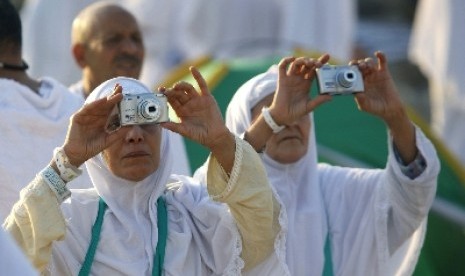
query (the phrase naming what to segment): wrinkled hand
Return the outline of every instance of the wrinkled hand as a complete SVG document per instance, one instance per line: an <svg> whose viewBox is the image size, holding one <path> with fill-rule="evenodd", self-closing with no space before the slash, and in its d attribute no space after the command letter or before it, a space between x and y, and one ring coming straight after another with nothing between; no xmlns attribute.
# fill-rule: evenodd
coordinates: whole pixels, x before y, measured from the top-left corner
<svg viewBox="0 0 465 276"><path fill-rule="evenodd" d="M95 101L85 105L71 117L71 121L65 141L64 146L64 150L70 161L70 163L78 167L84 163L85 161L99 153L124 135L124 131L119 130L111 133L105 132L105 127L109 115L117 103L121 101L123 97L122 92L122 86L116 85L113 93L109 96Z"/></svg>
<svg viewBox="0 0 465 276"><path fill-rule="evenodd" d="M282 59L279 64L279 74L277 88L273 101L270 107L270 112L277 123L281 125L290 124L299 119L304 115L309 113L321 104L331 99L330 95L318 95L315 99L311 99L309 90L316 73L315 69L320 67L329 60L329 55L325 54L317 59L301 57L298 58L290 57Z"/></svg>
<svg viewBox="0 0 465 276"><path fill-rule="evenodd" d="M383 53L378 51L375 54L377 61L376 63L372 58L367 58L362 60L352 61L350 63L358 66L363 76L365 89L364 93L356 93L355 98L359 109L380 117L389 124L392 121L405 116L405 111L397 90L388 68L387 63L387 58Z"/></svg>
<svg viewBox="0 0 465 276"><path fill-rule="evenodd" d="M178 82L172 87L164 91L170 104L180 119L180 123L168 122L162 124L163 127L178 133L203 145L211 149L219 144L223 138L231 135L224 123L221 112L214 97L211 94L204 79L196 68L191 67L190 70L199 87L200 92L197 92L195 88L190 84L186 82Z"/></svg>

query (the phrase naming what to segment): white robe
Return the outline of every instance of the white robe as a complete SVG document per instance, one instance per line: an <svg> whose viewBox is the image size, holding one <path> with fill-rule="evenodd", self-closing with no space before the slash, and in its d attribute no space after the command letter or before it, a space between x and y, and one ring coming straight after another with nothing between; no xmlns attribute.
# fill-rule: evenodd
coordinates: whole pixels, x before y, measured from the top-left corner
<svg viewBox="0 0 465 276"><path fill-rule="evenodd" d="M286 259L291 275L322 275L325 261L324 250L326 238L330 240L334 275L412 275L424 238L427 215L434 199L440 165L433 145L424 135L419 128L416 128L416 143L419 151L426 160L427 167L419 176L412 180L402 173L391 146L393 139L389 139L389 155L386 169L371 169L344 168L317 163L317 154L312 115L311 116L311 128L309 138L309 148L307 154L295 163L289 164L280 164L264 153L262 157L270 182L275 189L286 210L287 222ZM240 87L232 99L226 113L226 123L232 132L241 136L251 124L251 109L262 99L276 90L277 67L273 66L268 71L253 78ZM205 176L201 169L194 176L201 179Z"/></svg>
<svg viewBox="0 0 465 276"><path fill-rule="evenodd" d="M0 219L4 220L9 213L13 205L19 198L20 190L25 187L40 169L47 165L52 158L53 148L63 145L71 115L80 108L83 103L82 99L71 94L65 86L50 78L43 78L39 95L25 86L15 81L7 79L0 79L0 117L3 118L0 127L0 147L2 151L0 162L1 189L0 198ZM83 176L69 184L71 188L86 188L90 187L88 176L83 166Z"/></svg>

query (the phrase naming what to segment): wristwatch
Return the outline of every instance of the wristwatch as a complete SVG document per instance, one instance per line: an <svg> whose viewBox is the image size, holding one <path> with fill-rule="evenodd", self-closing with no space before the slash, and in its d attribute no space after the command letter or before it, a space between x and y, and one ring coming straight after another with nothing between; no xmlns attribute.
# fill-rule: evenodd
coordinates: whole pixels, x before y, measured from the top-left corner
<svg viewBox="0 0 465 276"><path fill-rule="evenodd" d="M69 160L62 147L59 147L54 149L54 160L59 171L59 174L62 179L66 182L68 182L74 179L79 176L82 172L83 171L70 163Z"/></svg>

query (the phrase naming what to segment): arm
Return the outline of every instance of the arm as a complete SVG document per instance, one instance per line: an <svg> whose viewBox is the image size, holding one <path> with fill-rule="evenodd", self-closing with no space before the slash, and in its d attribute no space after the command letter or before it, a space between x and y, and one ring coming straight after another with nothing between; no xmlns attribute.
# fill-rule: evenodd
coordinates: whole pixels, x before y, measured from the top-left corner
<svg viewBox="0 0 465 276"><path fill-rule="evenodd" d="M298 58L285 58L280 61L276 92L269 108L270 115L278 125L289 125L309 113L321 104L331 99L330 95L319 95L314 99L310 99L309 94L310 87L315 75L315 69L320 67L329 60L329 55L323 55L317 60L302 57ZM244 139L253 146L255 150L260 151L264 146L273 133L272 130L265 121L261 113L252 123L245 133Z"/></svg>
<svg viewBox="0 0 465 276"><path fill-rule="evenodd" d="M176 83L172 88L164 90L165 95L180 119L181 123L163 123L163 127L167 128L193 140L209 148L212 154L209 160L207 175L207 183L209 194L217 201L227 203L237 223L242 239L242 257L245 262L245 269L251 268L267 257L274 250L274 242L279 229L278 215L280 211L280 207L273 195L260 159L258 155L249 144L231 134L225 125L216 102L210 93L203 78L195 68L190 69L199 86L201 92L197 92L193 86L185 82Z"/></svg>
<svg viewBox="0 0 465 276"><path fill-rule="evenodd" d="M360 110L370 113L379 117L385 122L392 136L393 142L403 162L407 164L414 160L418 152L415 141L415 128L408 117L404 106L400 98L396 87L388 69L387 60L384 54L380 52L376 52L377 64L370 58L351 62L351 64L357 64L363 76L364 80L365 89L364 93L358 93L355 95L356 101Z"/></svg>
<svg viewBox="0 0 465 276"><path fill-rule="evenodd" d="M200 89L199 93L191 84L184 82L178 82L172 87L168 89L161 88L160 90L166 95L171 106L175 111L181 122L179 123L170 122L162 123L163 127L178 133L201 144L209 149L211 153L219 162L225 171L230 174L233 166L235 155L235 140L233 135L225 125L219 108L214 98L209 91L206 83L199 71L195 67L190 67L191 72L197 82Z"/></svg>
<svg viewBox="0 0 465 276"><path fill-rule="evenodd" d="M66 187L66 183L60 177L53 157L48 167L39 173L20 193L20 199L14 206L10 214L2 226L12 235L36 268L41 272L47 267L51 255L53 241L63 239L66 231L66 225L59 204L70 194ZM99 152L123 135L123 131L118 131L111 134L105 132L104 128L109 114L117 102L121 100L121 87L117 87L111 96L96 101L84 106L72 116L64 146L65 151L69 158L72 165L79 166L85 161Z"/></svg>
<svg viewBox="0 0 465 276"><path fill-rule="evenodd" d="M388 222L389 247L392 252L402 244L419 226L428 213L434 198L439 170L439 161L433 146L423 134L420 129L416 129L408 117L404 106L401 101L399 94L387 66L387 60L384 54L380 52L376 52L377 63L370 58L352 62L358 65L363 75L365 87L365 92L356 94L356 99L359 109L380 117L386 123L392 140L389 145L389 158L387 168L387 184L385 188L388 196L390 207ZM412 176L402 168L406 165L414 165L418 162L423 163Z"/></svg>
<svg viewBox="0 0 465 276"><path fill-rule="evenodd" d="M279 217L281 209L269 185L264 168L258 155L252 147L247 143L239 138L236 138L236 152L234 165L230 177L224 172L218 160L214 157L209 159L207 174L207 188L210 195L214 200L228 204L230 210L235 219L242 241L242 249L241 256L245 263L244 272L252 268L270 255L273 251L276 238L280 230Z"/></svg>

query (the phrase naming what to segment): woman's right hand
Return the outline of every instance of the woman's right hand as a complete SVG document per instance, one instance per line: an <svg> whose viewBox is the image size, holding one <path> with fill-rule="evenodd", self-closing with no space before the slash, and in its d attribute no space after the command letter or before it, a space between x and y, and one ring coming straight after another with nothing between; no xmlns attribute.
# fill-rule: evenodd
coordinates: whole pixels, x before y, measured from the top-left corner
<svg viewBox="0 0 465 276"><path fill-rule="evenodd" d="M271 105L269 109L272 117L278 125L286 125L291 124L305 115L309 113L321 104L331 99L330 95L318 95L315 99L311 99L309 94L312 82L315 77L317 68L328 62L329 58L329 54L324 54L317 59L302 57L296 58L292 57L284 58L279 63L279 74L276 92Z"/></svg>
<svg viewBox="0 0 465 276"><path fill-rule="evenodd" d="M113 93L107 97L102 98L90 103L84 105L71 117L66 138L63 147L65 152L68 157L71 164L77 167L81 165L87 160L99 153L116 141L122 138L124 134L123 128L110 133L105 130L106 124L109 116L114 108L123 98L122 87L117 84L114 89Z"/></svg>

